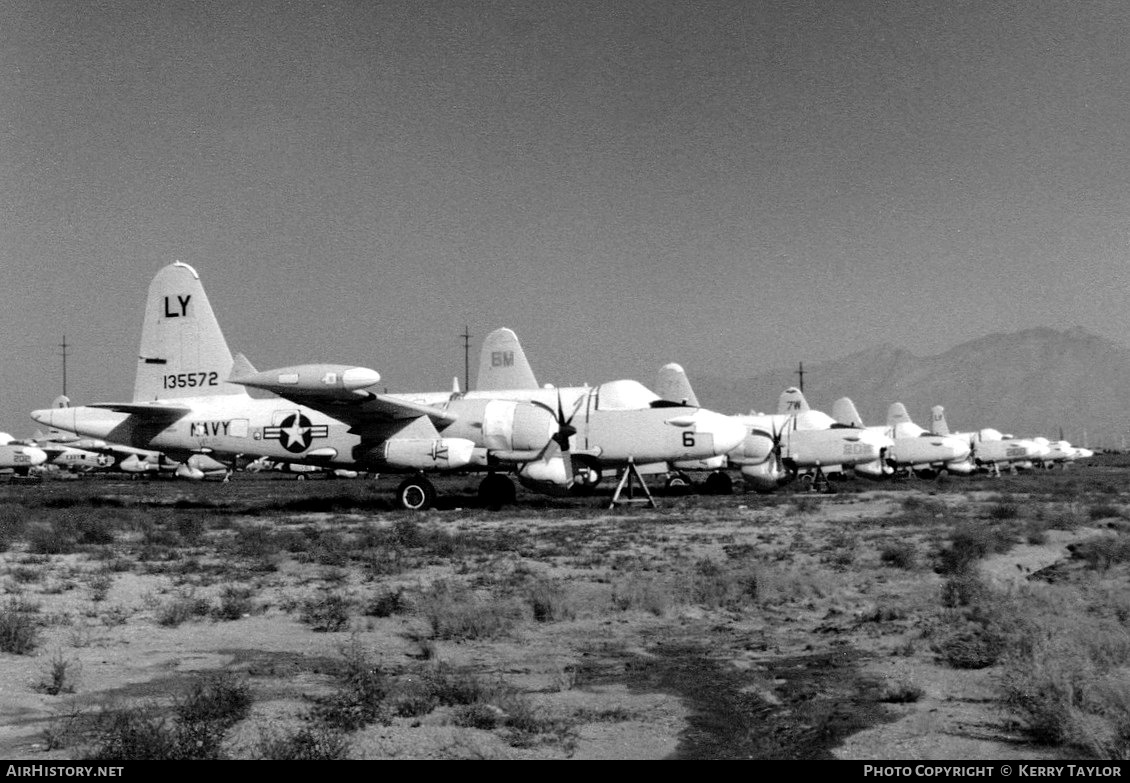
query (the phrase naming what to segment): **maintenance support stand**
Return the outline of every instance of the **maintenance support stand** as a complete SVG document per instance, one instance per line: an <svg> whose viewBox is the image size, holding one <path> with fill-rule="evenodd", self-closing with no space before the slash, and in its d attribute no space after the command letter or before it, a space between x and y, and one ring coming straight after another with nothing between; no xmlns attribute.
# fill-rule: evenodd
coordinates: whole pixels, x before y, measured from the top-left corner
<svg viewBox="0 0 1130 783"><path fill-rule="evenodd" d="M648 503L653 509L658 507L652 496L648 487L633 460L629 458L627 465L623 470L610 504L608 508L612 510L617 504ZM635 497L633 484L638 481L640 488L646 497ZM621 495L626 486L627 492L627 497L622 499Z"/></svg>

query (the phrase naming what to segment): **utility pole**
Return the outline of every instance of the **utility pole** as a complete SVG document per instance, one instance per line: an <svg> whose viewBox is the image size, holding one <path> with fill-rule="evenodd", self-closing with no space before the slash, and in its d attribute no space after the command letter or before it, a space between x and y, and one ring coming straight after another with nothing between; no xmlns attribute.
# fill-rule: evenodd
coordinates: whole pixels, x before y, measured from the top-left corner
<svg viewBox="0 0 1130 783"><path fill-rule="evenodd" d="M469 341L471 336L469 332L469 326L465 325L465 329L461 336L463 337L464 343L465 365L464 388L463 387L464 394L470 390L469 385Z"/></svg>
<svg viewBox="0 0 1130 783"><path fill-rule="evenodd" d="M60 347L62 348L62 392L65 397L67 393L67 343L65 334L64 333Z"/></svg>
<svg viewBox="0 0 1130 783"><path fill-rule="evenodd" d="M804 375L803 362L800 362L798 370L796 373L799 377L799 389L803 394L804 388Z"/></svg>

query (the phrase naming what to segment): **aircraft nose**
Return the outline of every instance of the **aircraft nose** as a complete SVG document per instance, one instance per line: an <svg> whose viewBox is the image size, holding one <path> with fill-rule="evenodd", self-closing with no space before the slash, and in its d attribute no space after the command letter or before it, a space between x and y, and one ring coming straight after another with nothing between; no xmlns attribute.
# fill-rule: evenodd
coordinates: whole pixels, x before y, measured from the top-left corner
<svg viewBox="0 0 1130 783"><path fill-rule="evenodd" d="M970 456L971 452L971 444L963 438L946 438L946 443L951 449L953 453L952 460L962 460Z"/></svg>
<svg viewBox="0 0 1130 783"><path fill-rule="evenodd" d="M39 465L45 463L47 460L47 454L41 449L29 446L23 448L23 452L30 460L31 465Z"/></svg>
<svg viewBox="0 0 1130 783"><path fill-rule="evenodd" d="M30 413L31 418L38 423L54 427L53 420L54 407L47 409L43 409L35 410Z"/></svg>
<svg viewBox="0 0 1130 783"><path fill-rule="evenodd" d="M893 440L885 435L872 432L864 432L860 434L859 440L868 447L868 454L874 459L879 459L883 454L883 450L893 446Z"/></svg>

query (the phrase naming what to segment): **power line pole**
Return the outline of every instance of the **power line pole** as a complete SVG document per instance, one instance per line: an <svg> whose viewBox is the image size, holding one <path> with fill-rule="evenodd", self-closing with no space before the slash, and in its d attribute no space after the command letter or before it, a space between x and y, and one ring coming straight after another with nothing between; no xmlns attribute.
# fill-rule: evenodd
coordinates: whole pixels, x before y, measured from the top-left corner
<svg viewBox="0 0 1130 783"><path fill-rule="evenodd" d="M469 391L469 343L470 339L469 326L465 325L465 329L461 336L463 337L464 343L465 365L464 387L463 390L465 392Z"/></svg>
<svg viewBox="0 0 1130 783"><path fill-rule="evenodd" d="M65 397L67 394L67 346L66 337L64 333L60 347L62 350L62 392Z"/></svg>
<svg viewBox="0 0 1130 783"><path fill-rule="evenodd" d="M804 375L803 362L800 362L798 370L796 373L799 377L799 389L803 394L804 388Z"/></svg>

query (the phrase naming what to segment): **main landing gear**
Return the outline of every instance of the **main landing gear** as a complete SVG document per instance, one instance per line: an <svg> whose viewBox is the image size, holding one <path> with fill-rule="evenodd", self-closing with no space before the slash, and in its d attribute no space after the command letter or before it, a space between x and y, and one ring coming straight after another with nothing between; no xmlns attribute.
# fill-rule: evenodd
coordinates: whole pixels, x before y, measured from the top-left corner
<svg viewBox="0 0 1130 783"><path fill-rule="evenodd" d="M723 471L715 471L708 475L703 484L703 489L705 494L714 495L728 495L733 493L733 482L729 474Z"/></svg>
<svg viewBox="0 0 1130 783"><path fill-rule="evenodd" d="M479 500L488 509L498 511L502 506L514 504L516 498L516 490L513 482L506 476L495 473L489 473L480 483L478 491Z"/></svg>
<svg viewBox="0 0 1130 783"><path fill-rule="evenodd" d="M425 476L421 474L406 479L398 486L396 495L398 503L403 509L417 511L428 510L434 505L437 494L434 486Z"/></svg>
<svg viewBox="0 0 1130 783"><path fill-rule="evenodd" d="M664 484L669 495L681 495L690 493L694 485L689 475L681 471L676 473L669 475Z"/></svg>

